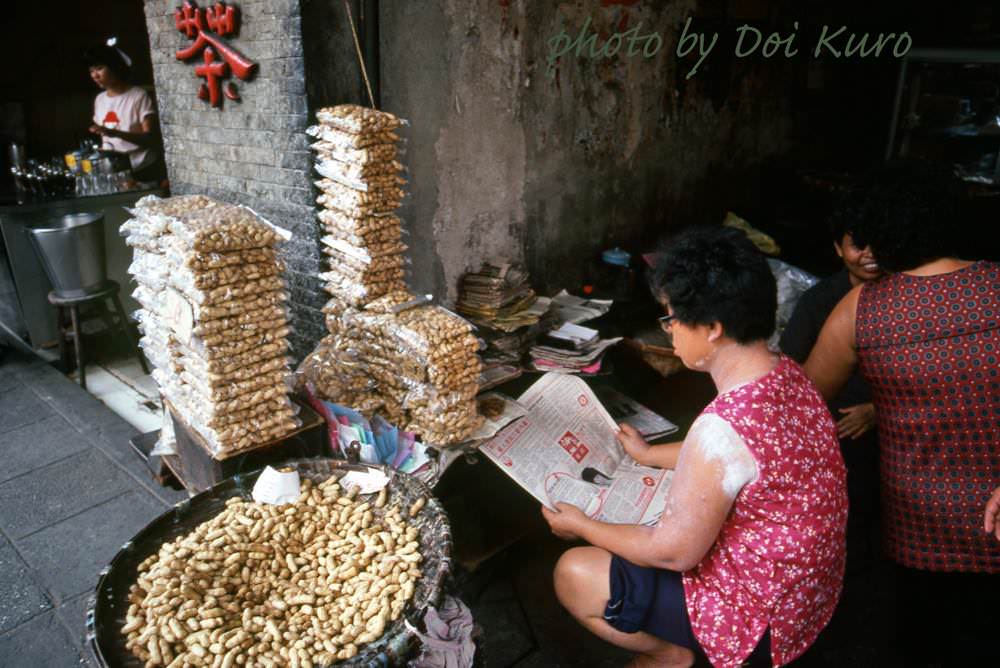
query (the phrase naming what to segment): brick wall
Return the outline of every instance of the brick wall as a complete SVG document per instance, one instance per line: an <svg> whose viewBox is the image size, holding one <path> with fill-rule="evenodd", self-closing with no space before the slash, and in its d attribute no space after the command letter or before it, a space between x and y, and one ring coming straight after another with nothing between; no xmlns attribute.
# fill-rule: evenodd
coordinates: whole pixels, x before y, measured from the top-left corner
<svg viewBox="0 0 1000 668"><path fill-rule="evenodd" d="M189 44L188 38L174 27L173 11L181 0L145 0L144 4L168 171L173 194L201 193L225 201L249 206L272 222L293 232L293 238L284 248L295 332L291 338L296 358L308 353L324 332L321 308L326 299L316 276L321 269L314 212L314 197L310 174L312 162L304 129L309 124L299 0L250 0L236 3L241 15L239 34L226 40L258 66L258 72L249 83L233 78L243 101L224 100L222 109L213 108L196 96L201 80L194 75L194 60L186 64L173 57L176 50Z"/></svg>

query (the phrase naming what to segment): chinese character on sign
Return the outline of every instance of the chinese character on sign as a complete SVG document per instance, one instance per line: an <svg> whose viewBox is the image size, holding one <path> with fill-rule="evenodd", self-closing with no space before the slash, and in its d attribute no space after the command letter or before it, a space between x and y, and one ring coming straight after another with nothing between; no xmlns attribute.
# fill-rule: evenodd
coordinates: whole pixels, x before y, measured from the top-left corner
<svg viewBox="0 0 1000 668"><path fill-rule="evenodd" d="M571 432L567 431L558 441L560 446L577 462L581 462L589 452L589 448L585 444L581 443L577 437Z"/></svg>
<svg viewBox="0 0 1000 668"><path fill-rule="evenodd" d="M249 79L257 69L257 64L247 59L220 38L235 33L238 22L236 8L217 1L212 7L200 8L190 1L185 1L183 5L174 11L175 27L193 41L190 46L175 53L178 60L187 61L201 54L203 63L195 66L195 75L205 80L198 89L198 98L209 101L212 107L222 106L221 94L233 100L240 99L235 83L228 82L223 89L222 82L230 72L243 81Z"/></svg>

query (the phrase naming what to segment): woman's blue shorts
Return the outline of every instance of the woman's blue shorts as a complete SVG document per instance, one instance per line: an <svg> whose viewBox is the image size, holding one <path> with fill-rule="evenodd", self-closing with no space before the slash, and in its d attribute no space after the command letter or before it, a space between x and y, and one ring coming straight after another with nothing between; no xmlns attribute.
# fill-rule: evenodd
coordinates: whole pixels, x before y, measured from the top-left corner
<svg viewBox="0 0 1000 668"><path fill-rule="evenodd" d="M645 632L672 643L686 648L698 654L704 654L693 633L686 605L681 573L669 570L638 566L616 555L612 555L609 573L610 595L603 617L613 628L626 633ZM770 655L770 634L767 630L749 659L759 656L766 662Z"/></svg>

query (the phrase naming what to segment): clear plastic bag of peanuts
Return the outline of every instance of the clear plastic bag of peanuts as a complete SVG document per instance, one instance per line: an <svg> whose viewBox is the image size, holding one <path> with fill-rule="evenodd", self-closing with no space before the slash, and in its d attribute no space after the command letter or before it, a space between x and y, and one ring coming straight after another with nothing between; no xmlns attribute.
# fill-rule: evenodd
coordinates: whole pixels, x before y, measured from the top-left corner
<svg viewBox="0 0 1000 668"><path fill-rule="evenodd" d="M219 287L256 281L277 276L283 273L285 267L283 262L277 260L272 262L235 265L206 270L194 270L181 266L173 266L168 274L171 285L184 292L194 292L214 289Z"/></svg>
<svg viewBox="0 0 1000 668"><path fill-rule="evenodd" d="M403 400L403 407L411 411L419 409L432 413L446 413L460 407L467 409L470 401L474 399L479 389L478 383L472 383L449 390L443 390L431 384L413 385Z"/></svg>
<svg viewBox="0 0 1000 668"><path fill-rule="evenodd" d="M328 233L321 237L322 244L336 249L340 244L345 244L355 249L363 250L370 257L393 254L404 253L408 248L402 240L403 233L402 229L389 227L382 230L376 230L364 235L357 235L351 232L329 227L324 230Z"/></svg>
<svg viewBox="0 0 1000 668"><path fill-rule="evenodd" d="M282 347L287 347L287 338L292 332L292 328L287 325L275 329L262 331L255 331L245 338L237 339L231 339L214 343L210 345L199 337L192 337L188 343L188 348L195 354L209 360L232 357L238 355L251 353L256 349L264 350L266 346L275 345ZM288 348L278 351L283 354Z"/></svg>
<svg viewBox="0 0 1000 668"><path fill-rule="evenodd" d="M357 133L346 132L336 128L324 125L313 125L306 129L307 134L338 149L362 149L377 145L398 144L403 140L400 136L391 130L386 130L373 132Z"/></svg>
<svg viewBox="0 0 1000 668"><path fill-rule="evenodd" d="M411 420L406 426L406 431L413 431L420 434L425 443L437 446L447 446L459 444L467 440L485 421L483 417L476 412L474 400L467 406L459 407L447 413L432 414L421 411L408 410Z"/></svg>
<svg viewBox="0 0 1000 668"><path fill-rule="evenodd" d="M317 204L328 209L335 209L343 215L361 220L368 218L390 215L401 206L402 200L379 200L364 204L359 203L356 198L348 196L342 193L334 194L324 191L316 199Z"/></svg>
<svg viewBox="0 0 1000 668"><path fill-rule="evenodd" d="M129 267L128 272L138 284L145 286L153 290L162 290L167 284L172 268L163 254L154 252L141 248L135 248L133 252L133 260Z"/></svg>
<svg viewBox="0 0 1000 668"><path fill-rule="evenodd" d="M396 184L395 179L405 172L405 167L398 160L391 160L358 164L320 158L314 163L314 167L319 174L353 188L361 190L366 190L373 187L382 187Z"/></svg>
<svg viewBox="0 0 1000 668"><path fill-rule="evenodd" d="M126 245L134 249L140 249L152 252L161 252L161 240L165 237L156 237L138 233L133 233L125 236L125 241Z"/></svg>
<svg viewBox="0 0 1000 668"><path fill-rule="evenodd" d="M119 234L126 237L126 244L133 247L155 251L164 249L169 243L170 225L178 215L183 215L220 205L221 203L201 195L187 195L163 198L153 195L142 197L129 212L134 216L119 227Z"/></svg>
<svg viewBox="0 0 1000 668"><path fill-rule="evenodd" d="M218 305L255 298L258 294L286 290L287 286L283 277L279 275L273 275L254 280L219 286L214 288L200 289L187 285L183 287L171 284L176 287L194 304L201 305Z"/></svg>
<svg viewBox="0 0 1000 668"><path fill-rule="evenodd" d="M269 329L274 327L273 323L278 322L285 325L290 317L290 309L284 305L272 305L248 311L233 317L225 317L200 321L194 326L193 333L201 337L235 329Z"/></svg>
<svg viewBox="0 0 1000 668"><path fill-rule="evenodd" d="M409 258L400 252L396 252L400 247L405 249L405 245L399 243L391 244L380 244L378 249L374 249L363 246L355 246L345 241L328 236L324 236L321 240L323 244L322 250L331 264L347 266L357 271L374 270L383 270L398 267L407 267L411 264ZM388 248L384 252L381 248Z"/></svg>
<svg viewBox="0 0 1000 668"><path fill-rule="evenodd" d="M252 264L266 264L279 262L277 251L274 247L253 248L234 251L219 251L199 252L193 251L186 247L182 240L170 237L163 245L163 252L168 262L175 266L188 268L193 271L206 271L228 267Z"/></svg>
<svg viewBox="0 0 1000 668"><path fill-rule="evenodd" d="M368 373L365 361L345 338L335 336L326 336L312 352L306 356L296 370L296 382L297 386L307 382L311 384L320 398L338 403L356 395L374 390L377 384Z"/></svg>
<svg viewBox="0 0 1000 668"><path fill-rule="evenodd" d="M401 283L405 285L407 274L407 268L401 265L397 266L390 265L382 267L373 264L363 268L359 268L346 264L342 264L338 261L331 261L328 268L323 277L326 281L347 282L367 286L380 286L390 283ZM337 278L329 278L333 275Z"/></svg>
<svg viewBox="0 0 1000 668"><path fill-rule="evenodd" d="M360 306L372 300L391 292L396 292L406 290L406 283L400 280L396 280L380 283L359 283L335 273L325 272L319 275L320 279L325 281L324 290L334 297L353 306Z"/></svg>
<svg viewBox="0 0 1000 668"><path fill-rule="evenodd" d="M323 140L312 142L311 147L319 160L356 165L382 164L394 161L406 154L404 147L398 143L384 143L371 145L363 148L355 148Z"/></svg>
<svg viewBox="0 0 1000 668"><path fill-rule="evenodd" d="M481 359L476 356L469 356L461 359L459 363L449 363L445 365L433 363L427 366L427 373L428 383L441 390L454 390L477 381L482 371Z"/></svg>
<svg viewBox="0 0 1000 668"><path fill-rule="evenodd" d="M244 369L256 369L258 364L276 357L284 357L291 347L286 338L281 340L267 343L247 351L225 356L218 356L207 358L197 353L188 346L180 342L176 343L175 348L181 358L185 368L196 368L210 373L224 376L239 375L246 378Z"/></svg>
<svg viewBox="0 0 1000 668"><path fill-rule="evenodd" d="M438 359L463 356L467 353L478 351L479 343L472 325L463 318L438 306L420 306L400 311L386 333L394 337L414 351L421 354L430 361Z"/></svg>
<svg viewBox="0 0 1000 668"><path fill-rule="evenodd" d="M211 428L222 428L241 423L250 419L260 419L269 416L293 417L299 415L298 406L286 396L249 406L243 409L236 410L226 413L214 414L204 419L204 424Z"/></svg>
<svg viewBox="0 0 1000 668"><path fill-rule="evenodd" d="M193 303L194 320L200 322L222 318L232 318L239 317L246 313L264 308L286 304L290 298L290 294L285 289L253 294L231 301L208 304Z"/></svg>
<svg viewBox="0 0 1000 668"><path fill-rule="evenodd" d="M225 373L217 373L211 369L211 363L200 356L179 354L178 358L183 369L196 374L207 382L215 385L245 381L260 375L280 370L289 370L294 361L290 356L280 355L265 359L256 359Z"/></svg>
<svg viewBox="0 0 1000 668"><path fill-rule="evenodd" d="M343 104L334 106L317 109L316 118L321 124L349 133L360 134L393 130L405 125L410 125L407 121L389 112L353 104Z"/></svg>
<svg viewBox="0 0 1000 668"><path fill-rule="evenodd" d="M405 191L396 184L390 184L385 187L363 191L348 187L338 182L325 178L315 182L316 187L327 196L325 204L342 211L347 210L369 209L381 212L391 212L400 206L406 195Z"/></svg>
<svg viewBox="0 0 1000 668"><path fill-rule="evenodd" d="M297 416L275 416L257 419L253 418L241 423L219 428L211 428L196 420L191 425L202 437L209 447L214 457L219 458L257 447L285 438L303 424Z"/></svg>
<svg viewBox="0 0 1000 668"><path fill-rule="evenodd" d="M327 180L335 182L345 187L358 191L365 192L388 188L406 186L407 180L396 173L372 173L371 169L330 160L321 160L315 164L316 171ZM390 163L370 163L369 167L376 165L399 165L395 160ZM356 178L348 174L357 174L359 173L370 172L366 175L360 175ZM345 170L340 166L349 167Z"/></svg>
<svg viewBox="0 0 1000 668"><path fill-rule="evenodd" d="M276 387L286 394L290 387L291 372L287 369L278 369L245 379L237 381L214 382L209 378L198 373L186 370L179 374L182 381L192 386L203 396L215 403L237 399L245 395L260 392L269 392Z"/></svg>
<svg viewBox="0 0 1000 668"><path fill-rule="evenodd" d="M164 394L183 420L201 435L215 457L246 449L281 438L302 425L292 409L285 412L268 412L220 427L210 427L209 422L212 418L225 413L214 406L207 406L201 397L187 385L176 380L164 379L161 373L158 381ZM241 406L235 406L228 412L235 412L245 408Z"/></svg>
<svg viewBox="0 0 1000 668"><path fill-rule="evenodd" d="M171 218L169 222L169 231L189 248L198 252L212 252L235 251L254 248L272 247L291 238L291 233L275 226L257 215L248 208L226 204L201 210Z"/></svg>
<svg viewBox="0 0 1000 668"><path fill-rule="evenodd" d="M427 383L426 371L419 363L412 360L400 362L373 356L367 357L368 367L367 372L377 383L380 388L392 393L402 405L409 393L423 386Z"/></svg>
<svg viewBox="0 0 1000 668"><path fill-rule="evenodd" d="M164 198L154 195L148 195L139 199L132 208L127 210L133 216L118 229L121 235L126 236L136 233L151 237L156 237L167 234L171 218L220 205L222 203L202 195L182 195Z"/></svg>
<svg viewBox="0 0 1000 668"><path fill-rule="evenodd" d="M333 208L319 210L316 215L318 220L331 234L339 232L365 237L383 233L391 234L396 233L402 234L404 221L392 212L362 216L357 215L357 212L347 212Z"/></svg>
<svg viewBox="0 0 1000 668"><path fill-rule="evenodd" d="M217 399L210 395L205 395L200 387L186 382L182 374L177 374L168 378L164 390L172 397L178 397L191 403L195 412L204 417L218 416L240 411L244 411L248 408L265 402L272 403L288 397L289 387L283 382L267 387L260 387L240 395L232 399Z"/></svg>
<svg viewBox="0 0 1000 668"><path fill-rule="evenodd" d="M162 342L144 336L139 339L138 344L146 358L153 367L163 370L168 373L179 373L183 368L178 358L170 352L169 348L164 346Z"/></svg>
<svg viewBox="0 0 1000 668"><path fill-rule="evenodd" d="M221 330L193 336L191 340L192 349L198 350L202 347L212 347L261 336L266 336L270 333L287 328L290 334L292 329L285 316L274 320L240 324L225 330Z"/></svg>
<svg viewBox="0 0 1000 668"><path fill-rule="evenodd" d="M158 226L161 230L167 227L171 218L205 209L223 205L223 203L203 195L193 194L195 195L180 195L164 198L154 195L144 196L137 201L132 210L133 215Z"/></svg>

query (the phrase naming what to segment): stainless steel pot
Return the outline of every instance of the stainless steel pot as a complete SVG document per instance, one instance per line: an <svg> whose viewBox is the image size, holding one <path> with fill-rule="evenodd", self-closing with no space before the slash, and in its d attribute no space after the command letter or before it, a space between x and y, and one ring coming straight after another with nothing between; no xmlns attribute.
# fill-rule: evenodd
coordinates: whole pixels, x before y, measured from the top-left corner
<svg viewBox="0 0 1000 668"><path fill-rule="evenodd" d="M104 215L96 213L79 213L66 215L49 222L26 228L44 268L56 292L65 297L81 297L100 289L107 284L106 253L104 242Z"/></svg>

